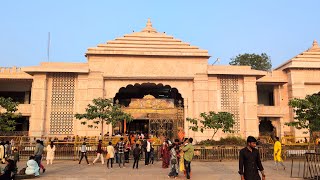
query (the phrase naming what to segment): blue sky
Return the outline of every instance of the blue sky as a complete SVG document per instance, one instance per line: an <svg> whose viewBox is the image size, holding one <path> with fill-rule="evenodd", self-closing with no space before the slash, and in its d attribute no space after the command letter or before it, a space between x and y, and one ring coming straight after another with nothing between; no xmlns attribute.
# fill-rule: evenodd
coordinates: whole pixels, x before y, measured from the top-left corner
<svg viewBox="0 0 320 180"><path fill-rule="evenodd" d="M147 18L151 18L153 25L159 32L163 32L203 49L207 49L212 57L208 60L210 64L220 57L220 64L228 64L231 58L242 53L267 53L272 58L273 68L311 47L312 41L316 38L320 44L320 0L268 0L264 1L250 0L219 0L196 1L178 0L146 1L142 0L136 1L82 1L78 0L54 1L23 1L11 0L2 2L0 8L0 51L1 55L0 66L6 67L15 66L19 67L37 65L43 61L47 61L47 46L48 32L51 33L50 61L59 62L86 62L84 55L88 47L92 47L105 42L135 31L139 31L145 26Z"/></svg>

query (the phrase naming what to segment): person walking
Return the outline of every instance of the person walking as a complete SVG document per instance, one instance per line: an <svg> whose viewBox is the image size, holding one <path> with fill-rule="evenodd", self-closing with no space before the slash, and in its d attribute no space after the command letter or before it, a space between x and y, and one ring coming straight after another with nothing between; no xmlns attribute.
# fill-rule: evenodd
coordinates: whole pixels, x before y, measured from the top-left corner
<svg viewBox="0 0 320 180"><path fill-rule="evenodd" d="M14 148L13 153L13 159L16 166L17 166L17 162L21 161L20 160L20 156L17 148Z"/></svg>
<svg viewBox="0 0 320 180"><path fill-rule="evenodd" d="M280 164L283 168L285 171L285 165L284 167L283 161L281 157L281 151L282 149L280 141L279 142L279 137L275 137L276 141L274 145L274 158L276 170L278 170L278 165Z"/></svg>
<svg viewBox="0 0 320 180"><path fill-rule="evenodd" d="M176 146L176 144L172 144L169 149L170 149L170 156L171 154L170 163L170 167L171 165L170 171L168 175L168 177L172 177L176 178L178 175L179 170L177 154L176 149L177 144Z"/></svg>
<svg viewBox="0 0 320 180"><path fill-rule="evenodd" d="M53 140L52 142L51 140L50 145L48 145L46 149L47 151L47 158L46 156L47 165L51 164L52 166L55 154L56 146L55 147Z"/></svg>
<svg viewBox="0 0 320 180"><path fill-rule="evenodd" d="M46 170L44 166L42 165L41 160L42 162L42 157L44 150L44 148L43 141L42 141L38 139L37 141L36 139L36 143L37 143L35 148L34 155L34 159L38 164L39 167L42 168L43 172L43 174Z"/></svg>
<svg viewBox="0 0 320 180"><path fill-rule="evenodd" d="M154 151L154 147L151 143L150 155L150 159L149 164L152 164L153 166L154 162L154 158L155 152Z"/></svg>
<svg viewBox="0 0 320 180"><path fill-rule="evenodd" d="M9 158L10 157L12 152L10 151L12 151L11 147L12 149L10 142L8 141L6 141L4 146L5 148L5 158Z"/></svg>
<svg viewBox="0 0 320 180"><path fill-rule="evenodd" d="M125 158L125 163L129 163L129 156L131 148L131 145L129 140L127 140L125 144L124 156Z"/></svg>
<svg viewBox="0 0 320 180"><path fill-rule="evenodd" d="M111 165L111 168L113 168L113 163L115 152L115 150L113 146L112 147L112 142L109 142L109 145L107 147L107 166L109 169L109 161Z"/></svg>
<svg viewBox="0 0 320 180"><path fill-rule="evenodd" d="M80 165L83 158L84 157L85 157L87 164L90 165L90 164L87 157L87 153L86 142L86 138L85 138L83 143L82 143L80 151L81 151L81 157L79 161L79 163Z"/></svg>
<svg viewBox="0 0 320 180"><path fill-rule="evenodd" d="M162 166L162 168L168 168L169 166L170 154L168 148L169 148L168 143L169 142L165 141L162 146L161 149Z"/></svg>
<svg viewBox="0 0 320 180"><path fill-rule="evenodd" d="M43 171L43 174L46 170L42 162L43 155L42 157L41 155L40 166L40 167ZM43 153L44 151L44 141L42 140L40 140L40 144L41 144L43 148Z"/></svg>
<svg viewBox="0 0 320 180"><path fill-rule="evenodd" d="M149 161L150 158L151 144L149 141L150 140L146 140L145 155L145 165L148 166L149 164L149 163L150 159Z"/></svg>
<svg viewBox="0 0 320 180"><path fill-rule="evenodd" d="M184 155L184 151L183 153L182 148L188 144L188 138L184 138L183 142L180 144L179 145L179 156L177 157L181 157L179 159L179 170L184 173L184 176L186 176L186 172L184 164L184 157L183 159ZM190 177L191 175L191 170L190 172Z"/></svg>
<svg viewBox="0 0 320 180"><path fill-rule="evenodd" d="M253 137L252 136L248 136L247 141L247 146L244 148L240 150L239 157L239 173L241 177L241 180L260 180L261 178L258 171L260 171L262 175L262 179L265 180L264 168L263 168L260 157L259 152L256 148L255 149L257 140Z"/></svg>
<svg viewBox="0 0 320 180"><path fill-rule="evenodd" d="M93 162L93 166L95 163L99 158L100 156L101 160L101 163L104 164L104 160L102 146L102 140L99 140L99 141L96 153L97 153L97 156Z"/></svg>
<svg viewBox="0 0 320 180"><path fill-rule="evenodd" d="M183 157L184 159L184 163L186 174L186 178L189 179L190 179L191 166L191 162L193 158L194 154L194 148L192 144L193 140L193 138L189 138L185 143L185 145L182 149L182 150L184 153Z"/></svg>
<svg viewBox="0 0 320 180"><path fill-rule="evenodd" d="M146 155L145 151L146 153L147 140L143 138L142 140L141 138L141 147L142 155L141 153L142 157L146 157L145 153ZM142 136L141 137L142 139Z"/></svg>
<svg viewBox="0 0 320 180"><path fill-rule="evenodd" d="M136 169L138 169L138 165L141 153L141 149L139 148L139 144L136 144L136 146L133 151L133 155L134 159L133 168L134 169L136 165Z"/></svg>
<svg viewBox="0 0 320 180"><path fill-rule="evenodd" d="M0 158L1 164L4 164L5 162L5 149L4 144L1 140L0 145Z"/></svg>
<svg viewBox="0 0 320 180"><path fill-rule="evenodd" d="M125 167L124 153L124 149L125 145L123 140L125 139L122 137L120 139L120 143L119 141L116 146L118 151L118 155L119 159L118 158L119 164L119 166L120 168ZM121 165L122 163L122 167Z"/></svg>

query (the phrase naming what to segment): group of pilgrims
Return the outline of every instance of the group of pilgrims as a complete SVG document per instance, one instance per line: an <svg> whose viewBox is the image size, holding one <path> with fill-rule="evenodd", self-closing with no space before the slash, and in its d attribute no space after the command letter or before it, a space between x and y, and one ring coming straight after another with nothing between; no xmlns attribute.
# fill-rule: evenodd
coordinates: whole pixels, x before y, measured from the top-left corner
<svg viewBox="0 0 320 180"><path fill-rule="evenodd" d="M162 161L162 168L169 168L168 176L175 178L178 176L179 172L183 172L187 179L190 179L191 168L190 167L191 162L194 153L194 149L192 145L193 139L191 138L186 138L181 141L176 138L173 142L166 138L160 146L155 147L151 140L146 138L135 141L132 144L130 140L124 141L124 137L120 137L120 141L114 145L110 141L105 149L102 146L102 140L100 140L96 149L96 158L92 161L93 166L100 158L103 165L107 159L107 168L113 168L114 161L121 168L126 167L126 163L129 163L131 153L133 162L132 167L134 169L139 169L139 161L144 160L144 166L153 165L156 155L160 155L159 159ZM56 146L52 140L45 149L43 141L37 139L34 153L29 159L26 164L26 167L17 172L17 162L19 162L19 152L16 148L11 152L12 148L8 142L4 143L0 141L0 160L2 164L6 164L5 168L0 173L0 180L6 180L17 174L21 174L39 176L41 168L43 174L46 170L42 162L42 158L46 150L46 157L47 165L52 165L53 163ZM88 165L90 165L87 155L88 150L86 137L79 148L79 165L84 157Z"/></svg>
<svg viewBox="0 0 320 180"><path fill-rule="evenodd" d="M141 141L136 141L132 143L128 140L124 141L124 137L121 137L119 143L118 141L115 146L110 142L109 142L105 152L102 146L102 140L99 140L96 152L96 158L92 161L93 166L100 158L102 164L105 164L105 156L107 160L107 168L113 168L113 164L114 162L119 165L119 168L124 168L129 161L130 154L134 155L133 156L133 161L132 169L139 169L139 162L144 156L144 162L145 166L152 165L154 164L155 152L157 152L159 152L162 163L162 168L171 168L167 176L175 178L178 176L179 172L183 172L187 179L190 179L191 168L190 167L191 163L194 153L194 147L192 146L193 138L185 138L182 142L178 139L175 139L174 142L168 139L165 140L157 151L155 151L155 148L153 144L150 140L145 138ZM91 165L88 160L87 153L87 143L85 138L80 148L80 159L78 163L81 164L84 157L87 164Z"/></svg>

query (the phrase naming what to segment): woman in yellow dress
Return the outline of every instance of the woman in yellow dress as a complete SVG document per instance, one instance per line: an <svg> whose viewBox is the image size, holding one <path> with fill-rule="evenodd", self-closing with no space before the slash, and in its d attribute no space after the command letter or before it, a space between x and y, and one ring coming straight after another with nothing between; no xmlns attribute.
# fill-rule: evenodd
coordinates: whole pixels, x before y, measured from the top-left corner
<svg viewBox="0 0 320 180"><path fill-rule="evenodd" d="M284 167L283 161L281 157L281 152L282 148L281 144L279 140L279 137L275 137L276 141L274 145L274 159L276 168L278 171L278 165L280 164L283 168L285 171L285 165Z"/></svg>

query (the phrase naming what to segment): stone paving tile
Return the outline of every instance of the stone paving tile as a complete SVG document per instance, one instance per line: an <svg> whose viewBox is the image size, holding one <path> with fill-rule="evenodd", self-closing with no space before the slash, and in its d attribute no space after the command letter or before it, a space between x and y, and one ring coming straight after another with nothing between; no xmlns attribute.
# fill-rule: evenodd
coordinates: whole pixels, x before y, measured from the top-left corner
<svg viewBox="0 0 320 180"><path fill-rule="evenodd" d="M41 173L41 177L36 179L47 180L110 180L158 180L169 179L167 175L170 169L161 169L161 162L157 162L153 165L145 166L143 161L140 162L139 170L132 170L132 163L129 163L126 168L120 168L115 164L113 169L107 169L106 164L97 163L89 166L84 162L80 165L75 161L68 161L56 160L53 165L45 165L46 169L45 174ZM199 162L195 161L191 163L192 171L192 179L197 180L228 180L241 179L237 172L238 170L238 161L214 162ZM290 170L291 162L284 162L288 168L285 171L281 170L277 171L273 169L273 161L263 162L268 180L285 180L290 179ZM26 162L19 162L19 167L23 166ZM185 179L184 176L180 176L176 179Z"/></svg>

